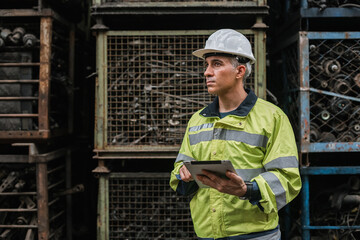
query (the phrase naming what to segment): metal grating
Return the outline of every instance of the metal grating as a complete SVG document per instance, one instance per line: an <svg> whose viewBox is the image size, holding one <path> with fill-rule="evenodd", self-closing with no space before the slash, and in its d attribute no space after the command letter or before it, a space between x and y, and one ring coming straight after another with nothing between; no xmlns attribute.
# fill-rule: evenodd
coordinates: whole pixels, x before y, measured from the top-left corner
<svg viewBox="0 0 360 240"><path fill-rule="evenodd" d="M170 32L154 33L148 32L148 34L140 35L107 35L107 139L108 145L180 145L189 119L194 112L202 108L212 101L212 97L207 92L203 74L204 70L203 61L192 56L191 52L204 46L209 33L199 34L174 33ZM244 85L254 90L254 76L252 74ZM248 33L247 37L254 47L254 35Z"/></svg>
<svg viewBox="0 0 360 240"><path fill-rule="evenodd" d="M310 92L310 115L311 129L312 133L310 137L310 142L360 142L360 71L359 67L360 61L360 39L321 39L319 40L309 40L309 47L310 83L310 87L316 89ZM328 91L335 94L325 94L321 91Z"/></svg>
<svg viewBox="0 0 360 240"><path fill-rule="evenodd" d="M183 197L178 195L170 188L169 184L170 174L166 173L111 173L109 181L109 240L121 239L125 239L129 240L134 239L140 240L157 239L196 239L192 223L189 206L190 197Z"/></svg>

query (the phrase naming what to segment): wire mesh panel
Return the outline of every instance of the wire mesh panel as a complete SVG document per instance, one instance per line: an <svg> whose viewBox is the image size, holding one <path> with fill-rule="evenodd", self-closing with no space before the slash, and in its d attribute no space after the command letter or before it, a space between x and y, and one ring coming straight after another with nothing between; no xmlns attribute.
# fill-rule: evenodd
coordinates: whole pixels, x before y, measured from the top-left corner
<svg viewBox="0 0 360 240"><path fill-rule="evenodd" d="M213 96L208 94L204 77L204 61L195 57L191 54L195 49L203 48L210 32L145 32L141 33L121 32L113 32L107 35L106 42L107 50L107 69L105 90L107 95L107 135L106 139L107 145L113 148L124 146L145 145L150 146L159 145L176 146L180 145L189 119L194 112L204 107L213 100ZM250 75L245 84L247 88L255 89L254 76ZM245 33L254 47L254 35L251 31Z"/></svg>
<svg viewBox="0 0 360 240"><path fill-rule="evenodd" d="M357 32L341 32L337 33L317 32L301 32L298 45L292 45L284 53L298 51L298 54L294 54L292 60L290 55L285 64L287 84L293 84L294 88L291 92L300 92L299 99L290 98L289 103L293 117L300 116L300 121L297 125L295 117L293 122L300 139L302 152L343 151L360 151L360 80L359 60L360 58L360 34ZM298 75L299 79L298 84L295 83L297 69L299 69ZM296 65L288 63L295 63L298 61Z"/></svg>
<svg viewBox="0 0 360 240"><path fill-rule="evenodd" d="M196 239L193 228L189 207L190 197L183 197L178 195L170 188L169 183L170 174L166 173L111 173L109 180L109 240L122 239L145 239L184 239L182 240Z"/></svg>

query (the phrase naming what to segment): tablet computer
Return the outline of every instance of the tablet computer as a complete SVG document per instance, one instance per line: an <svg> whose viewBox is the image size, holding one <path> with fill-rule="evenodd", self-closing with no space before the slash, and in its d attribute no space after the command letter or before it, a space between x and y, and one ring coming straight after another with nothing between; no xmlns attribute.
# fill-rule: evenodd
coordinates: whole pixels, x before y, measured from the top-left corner
<svg viewBox="0 0 360 240"><path fill-rule="evenodd" d="M194 179L197 183L200 188L208 188L210 187L204 184L196 178L196 175L202 175L202 170L205 170L210 171L216 174L221 177L226 178L227 178L225 174L227 170L236 173L236 172L230 160L217 160L213 161L194 161L184 162L184 164L191 174Z"/></svg>

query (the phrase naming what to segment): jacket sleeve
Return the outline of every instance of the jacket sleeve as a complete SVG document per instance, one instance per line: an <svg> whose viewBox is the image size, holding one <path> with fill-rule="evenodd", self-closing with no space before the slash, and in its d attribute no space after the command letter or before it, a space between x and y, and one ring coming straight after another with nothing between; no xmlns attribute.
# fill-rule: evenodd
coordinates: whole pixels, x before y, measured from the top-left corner
<svg viewBox="0 0 360 240"><path fill-rule="evenodd" d="M258 183L261 194L261 198L260 203L263 208L265 213L277 212L297 196L301 189L301 180L299 171L298 152L292 127L286 115L283 113L277 117L271 134L268 141L264 159L263 160L263 165L266 171L253 179Z"/></svg>
<svg viewBox="0 0 360 240"><path fill-rule="evenodd" d="M179 171L182 166L184 161L195 161L192 154L190 150L190 147L188 133L188 127L184 136L182 144L177 157L174 164L174 168L171 173L170 180L170 185L173 190L182 195L189 195L197 191L198 190L198 186L196 182L195 181L187 182L182 181L180 175Z"/></svg>

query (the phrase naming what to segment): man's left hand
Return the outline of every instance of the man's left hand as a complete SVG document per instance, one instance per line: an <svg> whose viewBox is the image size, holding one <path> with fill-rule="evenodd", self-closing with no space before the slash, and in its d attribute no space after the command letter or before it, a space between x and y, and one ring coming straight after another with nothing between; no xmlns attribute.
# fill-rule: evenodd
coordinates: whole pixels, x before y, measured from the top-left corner
<svg viewBox="0 0 360 240"><path fill-rule="evenodd" d="M202 171L202 175L197 175L196 177L204 184L216 189L220 192L229 194L241 197L244 196L247 190L247 187L244 181L241 177L234 173L230 171L226 171L226 176L230 179L227 179L220 177L209 171L203 170Z"/></svg>

